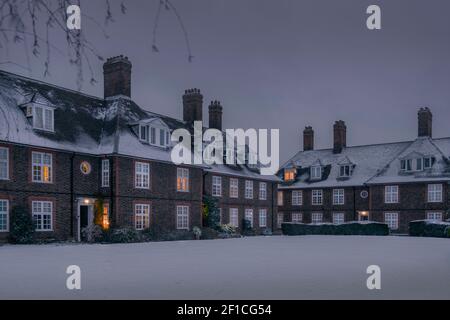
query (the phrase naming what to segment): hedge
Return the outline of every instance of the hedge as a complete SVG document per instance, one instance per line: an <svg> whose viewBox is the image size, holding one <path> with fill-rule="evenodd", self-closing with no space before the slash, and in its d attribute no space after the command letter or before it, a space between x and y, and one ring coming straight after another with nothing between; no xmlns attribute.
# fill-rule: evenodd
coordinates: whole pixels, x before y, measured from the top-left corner
<svg viewBox="0 0 450 320"><path fill-rule="evenodd" d="M282 223L282 231L284 235L371 235L384 236L389 235L389 228L387 224L375 222L349 222L337 225L324 223L325 224L314 224L292 223Z"/></svg>
<svg viewBox="0 0 450 320"><path fill-rule="evenodd" d="M450 222L440 222L429 220L418 220L409 222L409 236L426 237L440 237L444 238L446 237L450 237Z"/></svg>

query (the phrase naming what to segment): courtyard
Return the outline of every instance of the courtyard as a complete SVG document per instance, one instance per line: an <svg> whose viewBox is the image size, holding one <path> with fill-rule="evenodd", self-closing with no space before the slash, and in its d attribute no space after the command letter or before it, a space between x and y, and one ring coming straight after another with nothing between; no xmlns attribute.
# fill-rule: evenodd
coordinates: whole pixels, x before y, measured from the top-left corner
<svg viewBox="0 0 450 320"><path fill-rule="evenodd" d="M433 238L349 236L272 236L217 240L161 242L111 245L63 244L19 246L5 245L0 247L0 299L258 299L450 299L450 240ZM68 290L66 286L66 268L71 265L78 265L81 271L81 290ZM381 270L381 289L369 290L365 283L370 275L365 272L369 265L378 265Z"/></svg>

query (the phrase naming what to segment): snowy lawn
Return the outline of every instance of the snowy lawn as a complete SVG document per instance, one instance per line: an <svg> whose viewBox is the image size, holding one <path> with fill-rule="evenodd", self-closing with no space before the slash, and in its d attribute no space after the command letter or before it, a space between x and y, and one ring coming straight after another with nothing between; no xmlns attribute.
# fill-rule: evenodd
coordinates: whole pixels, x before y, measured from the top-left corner
<svg viewBox="0 0 450 320"><path fill-rule="evenodd" d="M450 239L394 237L338 236L275 236L236 239L107 245L74 245L0 246L0 299L24 298L28 299L79 298L170 299L368 299L386 299L423 298L450 299ZM66 268L70 265L79 265L82 273L81 282L82 290L66 290ZM381 266L381 290L368 290L366 286L366 267L373 264Z"/></svg>

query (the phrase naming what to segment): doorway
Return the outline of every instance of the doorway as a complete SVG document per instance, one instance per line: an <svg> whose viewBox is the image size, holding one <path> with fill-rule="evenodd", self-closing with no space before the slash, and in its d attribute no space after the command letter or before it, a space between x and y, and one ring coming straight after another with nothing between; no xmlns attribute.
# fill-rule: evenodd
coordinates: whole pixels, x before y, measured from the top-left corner
<svg viewBox="0 0 450 320"><path fill-rule="evenodd" d="M77 214L78 235L77 239L79 242L82 241L82 232L84 228L88 227L93 223L94 215L94 209L93 205L94 201L90 199L80 199L78 202L78 216Z"/></svg>

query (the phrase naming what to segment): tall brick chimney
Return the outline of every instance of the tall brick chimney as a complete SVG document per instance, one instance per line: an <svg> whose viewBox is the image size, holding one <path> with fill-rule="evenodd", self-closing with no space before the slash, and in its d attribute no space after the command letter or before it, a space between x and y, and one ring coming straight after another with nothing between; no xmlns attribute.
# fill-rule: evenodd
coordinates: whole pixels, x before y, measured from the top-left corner
<svg viewBox="0 0 450 320"><path fill-rule="evenodd" d="M420 108L418 112L418 136L421 137L432 137L432 113L428 107L423 107L425 108Z"/></svg>
<svg viewBox="0 0 450 320"><path fill-rule="evenodd" d="M114 57L107 59L103 66L104 74L104 98L120 95L131 97L131 73L132 65L128 58L121 55Z"/></svg>
<svg viewBox="0 0 450 320"><path fill-rule="evenodd" d="M185 90L185 94L183 96L183 120L188 123L192 123L195 121L202 121L203 97L199 89L194 88L192 89Z"/></svg>
<svg viewBox="0 0 450 320"><path fill-rule="evenodd" d="M210 105L209 106L209 128L212 128L217 129L221 131L222 129L222 111L223 109L220 102L220 101L215 100L217 101L211 101Z"/></svg>
<svg viewBox="0 0 450 320"><path fill-rule="evenodd" d="M346 147L346 132L347 130L345 122L341 120L335 122L333 129L334 136L333 139L334 143L333 152L336 153L341 153L344 147Z"/></svg>
<svg viewBox="0 0 450 320"><path fill-rule="evenodd" d="M311 126L306 126L303 132L303 150L305 151L314 150L314 131Z"/></svg>

